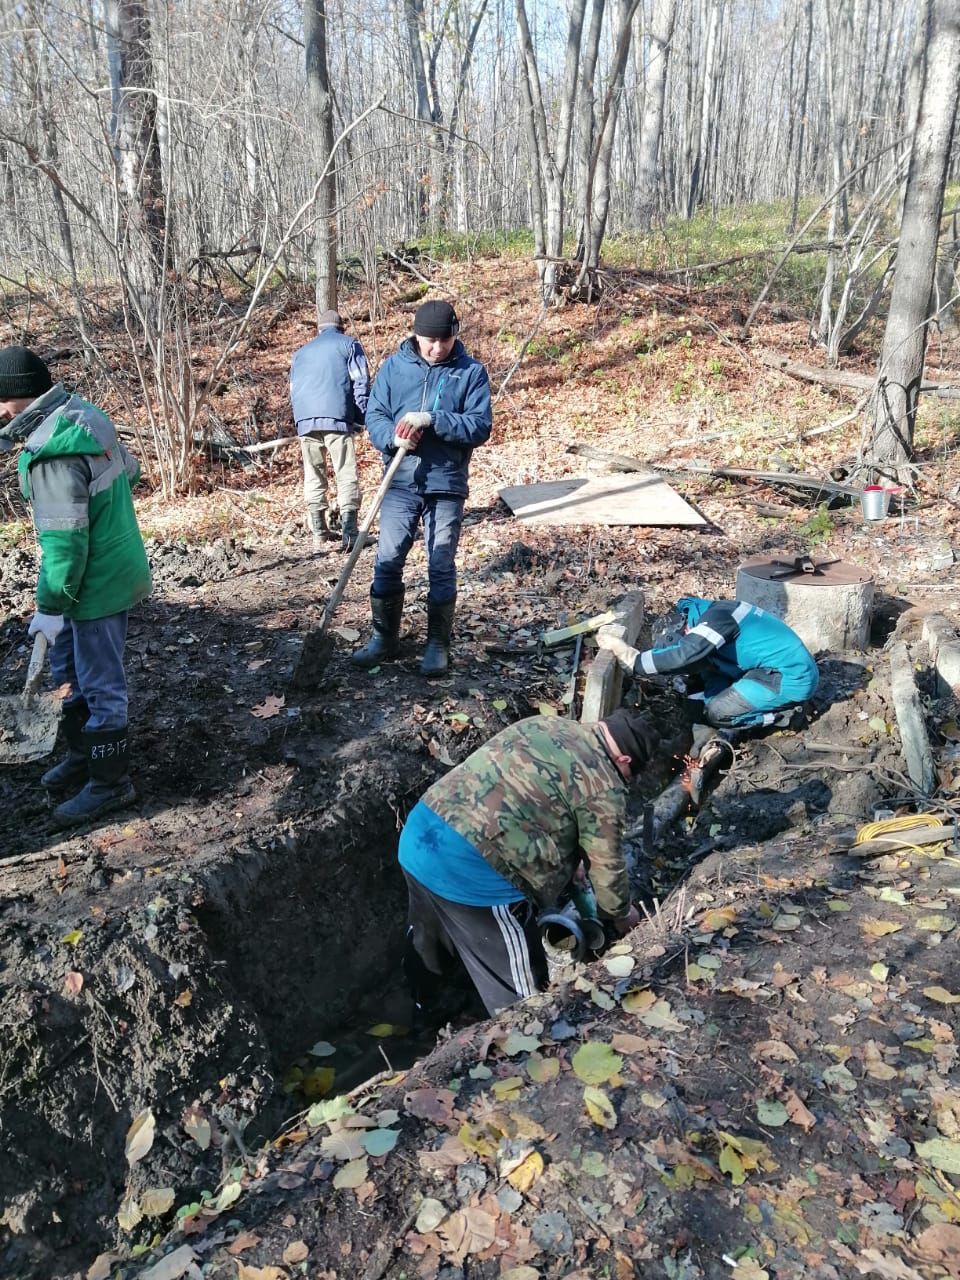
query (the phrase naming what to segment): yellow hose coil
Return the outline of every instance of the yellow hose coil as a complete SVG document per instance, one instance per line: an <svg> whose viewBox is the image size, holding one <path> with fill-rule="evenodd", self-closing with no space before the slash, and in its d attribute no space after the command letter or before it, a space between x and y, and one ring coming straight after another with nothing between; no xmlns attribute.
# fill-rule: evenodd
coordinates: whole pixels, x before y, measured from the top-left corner
<svg viewBox="0 0 960 1280"><path fill-rule="evenodd" d="M891 818L866 824L858 830L854 843L856 845L863 844L879 836L894 832L920 827L942 827L946 825L941 818L931 814L916 814ZM905 842L900 848L908 849L922 855L928 856L933 853L945 851L945 842L920 846ZM892 846L890 852L897 852Z"/></svg>

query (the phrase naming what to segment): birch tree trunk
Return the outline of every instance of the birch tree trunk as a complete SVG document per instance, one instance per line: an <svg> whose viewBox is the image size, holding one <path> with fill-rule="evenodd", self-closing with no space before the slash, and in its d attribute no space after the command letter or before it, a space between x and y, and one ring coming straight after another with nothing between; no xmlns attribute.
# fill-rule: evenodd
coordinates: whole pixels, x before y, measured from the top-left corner
<svg viewBox="0 0 960 1280"><path fill-rule="evenodd" d="M308 132L313 132L316 140L314 154L316 176L328 169L320 184L315 205L316 217L315 263L316 269L315 299L318 316L326 309L337 309L337 272L336 174L333 166L332 155L334 140L333 107L327 58L326 0L304 0L303 12L306 86L309 109Z"/></svg>
<svg viewBox="0 0 960 1280"><path fill-rule="evenodd" d="M564 186L569 160L582 32L587 0L573 0L568 25L563 79L559 94L558 121L554 138L550 134L537 60L526 12L524 0L516 0L517 30L526 88L525 96L530 116L530 133L535 145L533 159L538 171L538 184L542 197L544 232L544 256L539 263L542 297L545 302L554 302L557 294L557 266L563 250L564 226Z"/></svg>
<svg viewBox="0 0 960 1280"><path fill-rule="evenodd" d="M960 87L960 13L954 0L935 0L930 8L927 47L917 126L907 178L896 271L879 366L868 460L876 469L893 470L903 479L909 478L916 416L930 315L930 299L935 276L938 235Z"/></svg>
<svg viewBox="0 0 960 1280"><path fill-rule="evenodd" d="M623 92L624 78L628 58L634 17L640 0L615 0L615 34L616 40L610 71L610 81L600 118L595 127L598 136L589 163L583 210L584 246L583 263L576 287L581 298L587 283L586 294L588 302L593 296L593 286L599 266L600 252L605 233L610 201L610 174L614 140Z"/></svg>
<svg viewBox="0 0 960 1280"><path fill-rule="evenodd" d="M578 261L584 261L589 233L588 225L593 171L593 154L597 131L597 66L606 0L593 0L585 47L581 56L579 92L577 116L575 211L579 218L578 241L575 256Z"/></svg>
<svg viewBox="0 0 960 1280"><path fill-rule="evenodd" d="M805 48L801 76L801 84L797 109L798 114L796 156L794 167L791 210L787 233L792 234L796 229L800 197L804 155L804 145L807 122L807 98L810 75L811 52L813 32L812 0L804 0L804 17L806 28Z"/></svg>
<svg viewBox="0 0 960 1280"><path fill-rule="evenodd" d="M697 147L693 161L686 213L688 219L692 217L700 200L704 185L704 171L708 161L713 122L714 100L714 86L721 20L723 9L723 0L710 0L709 19L703 65L703 86L700 107L700 120Z"/></svg>
<svg viewBox="0 0 960 1280"><path fill-rule="evenodd" d="M670 51L676 16L677 0L654 0L652 17L646 43L646 83L640 129L634 208L634 219L639 230L646 232L650 230L657 205L658 179L658 157L662 142L665 94Z"/></svg>

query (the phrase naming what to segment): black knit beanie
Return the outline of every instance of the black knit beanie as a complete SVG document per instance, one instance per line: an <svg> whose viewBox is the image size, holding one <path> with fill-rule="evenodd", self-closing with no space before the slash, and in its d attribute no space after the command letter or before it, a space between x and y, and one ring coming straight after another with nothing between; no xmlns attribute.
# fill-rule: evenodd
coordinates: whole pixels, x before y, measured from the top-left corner
<svg viewBox="0 0 960 1280"><path fill-rule="evenodd" d="M660 741L660 736L650 723L639 713L619 708L603 721L621 752L631 758L631 772L635 777L653 756Z"/></svg>
<svg viewBox="0 0 960 1280"><path fill-rule="evenodd" d="M415 313L413 329L415 334L422 337L445 340L457 335L459 328L458 318L453 308L449 303L439 300L431 300L422 304Z"/></svg>
<svg viewBox="0 0 960 1280"><path fill-rule="evenodd" d="M24 398L35 399L44 394L53 385L48 366L39 356L22 346L0 347L0 401Z"/></svg>

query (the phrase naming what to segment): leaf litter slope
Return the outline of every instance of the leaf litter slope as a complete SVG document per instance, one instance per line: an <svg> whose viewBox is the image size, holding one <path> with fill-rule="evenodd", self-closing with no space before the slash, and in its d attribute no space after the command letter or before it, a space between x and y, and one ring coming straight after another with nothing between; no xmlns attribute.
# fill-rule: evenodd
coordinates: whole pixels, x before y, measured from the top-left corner
<svg viewBox="0 0 960 1280"><path fill-rule="evenodd" d="M243 1176L228 1215L210 1211L182 1224L185 1239L209 1277L295 1275L284 1256L293 1244L315 1274L331 1277L540 1276L896 1276L906 1280L955 1275L960 1244L960 1133L955 1006L960 1002L960 959L954 942L960 895L956 859L910 853L868 863L829 851L829 834L800 833L776 843L707 858L653 924L643 927L563 992L548 994L453 1038L402 1078L388 1076L352 1097L315 1104L300 1127L263 1154L255 1176Z"/></svg>
<svg viewBox="0 0 960 1280"><path fill-rule="evenodd" d="M523 644L541 629L597 612L621 591L641 585L653 610L684 593L727 594L740 557L770 547L806 552L817 536L826 556L839 553L872 567L891 590L923 579L934 601L948 580L922 568L934 519L948 533L954 514L949 506L880 539L854 515L832 515L812 529L810 508L800 507L773 525L758 518L744 491L697 479L683 489L714 522L705 535L668 530L554 531L525 529L492 504L499 485L580 472L583 464L564 450L573 439L636 455L768 466L771 443L805 470L824 465L824 443L796 445L796 428L820 424L836 414L836 400L758 366L729 330L729 297L704 298L671 286L656 301L626 282L626 292L598 311L572 307L545 317L528 355L499 398L494 441L474 454L472 507L464 540L457 671L451 682L427 689L414 680L416 646L410 643L398 668L369 677L351 671L341 652L317 687L290 695L291 640L314 625L340 564L302 560L296 451L256 474L228 475L226 490L168 508L151 499L141 511L158 536L155 561L185 561L162 578L160 597L146 609L132 681L147 750L142 812L85 836L38 842L60 856L16 875L17 929L65 938L86 913L85 896L105 915L142 912L156 896L189 899L191 888L175 882L212 858L236 858L345 805L344 776L351 776L350 795L371 793L384 756L417 760L416 784L401 796L406 808L430 778L517 715L563 709L570 657L491 658L488 643ZM443 274L467 315L467 344L487 361L498 389L537 317L527 279L519 291L517 265L484 263ZM270 421L284 418L289 351L309 336L310 309L305 302L255 359ZM7 782L20 840L44 821L34 775ZM542 1089L570 1088L564 1039L553 1040L544 1021L539 1063L514 1073L558 1072ZM602 1084L584 1084L597 1117L617 1120L613 1130L583 1112L605 1142L621 1131L623 1104ZM389 1180L364 1195L383 1210L393 1194L409 1216L403 1179L392 1192L391 1156L364 1151L354 1157ZM339 621L348 633L367 626L368 569L352 582ZM185 1036L202 1009L176 1003L189 988L171 980L154 997L169 1002L173 1032ZM171 535L213 535L226 569L199 565L203 545L172 553ZM419 548L411 558L411 630L422 633L425 565ZM802 322L787 319L760 331L785 349L804 343ZM370 350L387 352L403 334L405 321L393 318L389 332L358 330ZM357 749L357 726L402 723L410 733L385 745L389 732ZM614 1034L601 985L576 999L601 1016L599 1039ZM28 609L30 571L22 566L10 597L18 611ZM100 962L94 949L81 966L75 953L65 961L89 986ZM367 493L375 485L380 463L365 445L361 463ZM483 1197L443 1202L499 1219ZM850 458L852 436L833 434L830 461ZM182 716L184 680L192 678L203 702ZM352 1275L349 1238L339 1238L342 1274ZM245 415L226 392L223 412L239 426ZM753 1158L728 1141L725 1165ZM559 1113L582 1125L581 1097ZM927 474L947 477L953 460L944 455ZM679 1235L666 1252L682 1261L685 1252ZM544 1189L552 1193L549 1152L544 1161ZM63 972L36 977L57 989ZM666 1004L662 1017L679 1017L668 991ZM744 1060L739 1069L752 1080L757 1068ZM387 1214L385 1235L402 1238ZM553 1240L549 1218L536 1237ZM80 952L99 935L88 928ZM543 1101L544 1131L553 1101ZM453 1056L447 1074L462 1075ZM761 498L790 501L765 489ZM358 1235L357 1252L373 1244ZM698 1178L685 1194L702 1193Z"/></svg>
<svg viewBox="0 0 960 1280"><path fill-rule="evenodd" d="M194 1247L216 1275L287 1275L301 1257L325 1276L594 1275L738 1276L871 1274L924 1278L955 1273L960 1245L954 1017L960 986L953 935L958 884L953 862L904 857L867 866L827 856L829 830L750 853L709 856L668 909L668 922L643 932L561 997L549 996L450 1042L403 1080L386 1079L348 1104L319 1104L267 1161L233 1210L238 1222L220 1239L200 1215ZM707 496L729 536L724 552L691 550L672 533L605 535L592 556L604 579L632 580L621 554L626 541L643 580L664 578L664 592L722 586L748 529L759 547L770 539L728 499ZM590 398L575 386L573 411L561 390L511 444L514 458L527 450L527 472L494 475L496 481L560 473L570 463L560 451ZM843 516L834 518L835 546L907 584L923 542L906 538L890 550ZM549 539L524 530L525 553L551 554ZM615 448L644 455L643 443L618 438ZM761 463L762 444L743 459ZM786 538L804 547L804 528Z"/></svg>

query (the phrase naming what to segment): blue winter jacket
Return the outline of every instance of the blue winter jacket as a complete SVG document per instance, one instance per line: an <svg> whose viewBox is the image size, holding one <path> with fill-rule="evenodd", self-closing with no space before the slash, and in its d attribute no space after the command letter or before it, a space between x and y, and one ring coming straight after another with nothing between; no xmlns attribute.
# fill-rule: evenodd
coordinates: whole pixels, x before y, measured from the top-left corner
<svg viewBox="0 0 960 1280"><path fill-rule="evenodd" d="M410 338L385 362L376 375L367 408L366 425L369 437L384 457L385 469L395 451L393 444L396 425L406 412L425 411L432 415L431 425L422 434L417 450L406 457L393 482L394 486L423 494L449 494L467 496L469 463L473 448L488 441L492 427L492 409L488 375L482 363L468 355L459 339L447 359L432 366L419 355L414 339Z"/></svg>
<svg viewBox="0 0 960 1280"><path fill-rule="evenodd" d="M688 629L676 644L644 651L635 661L634 669L637 674L676 673L709 668L734 681L739 680L748 670L765 669L777 672L782 676L780 691L786 700L807 700L816 690L820 676L815 661L801 640L786 623L756 606L736 600L712 601L695 597L683 597L676 606L686 620Z"/></svg>
<svg viewBox="0 0 960 1280"><path fill-rule="evenodd" d="M332 325L320 330L317 337L299 349L293 357L290 379L290 391L294 419L300 436L314 430L354 434L363 426L369 391L369 372L365 355L360 343Z"/></svg>

